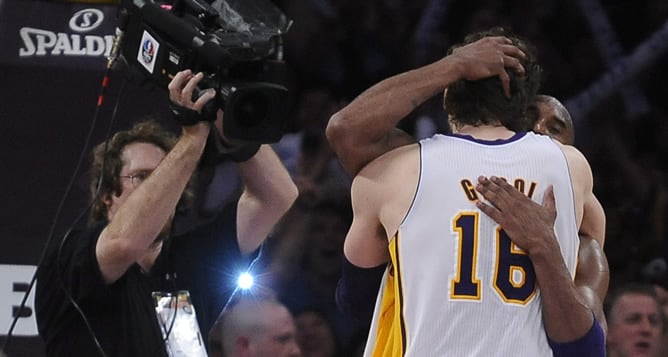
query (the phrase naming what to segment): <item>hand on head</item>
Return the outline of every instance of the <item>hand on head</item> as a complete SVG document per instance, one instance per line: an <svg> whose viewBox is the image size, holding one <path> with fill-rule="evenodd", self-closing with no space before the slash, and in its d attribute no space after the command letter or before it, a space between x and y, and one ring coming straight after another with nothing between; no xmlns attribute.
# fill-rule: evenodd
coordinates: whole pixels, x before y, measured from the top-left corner
<svg viewBox="0 0 668 357"><path fill-rule="evenodd" d="M526 56L519 48L514 45L511 40L506 37L500 36L494 36L492 37L485 37L477 41L458 48L454 49L450 57L458 61L462 67L462 78L468 80L477 80L497 76L499 77L503 86L506 96L510 97L510 79L507 68L515 71L519 73L524 73L524 69L520 61Z"/></svg>

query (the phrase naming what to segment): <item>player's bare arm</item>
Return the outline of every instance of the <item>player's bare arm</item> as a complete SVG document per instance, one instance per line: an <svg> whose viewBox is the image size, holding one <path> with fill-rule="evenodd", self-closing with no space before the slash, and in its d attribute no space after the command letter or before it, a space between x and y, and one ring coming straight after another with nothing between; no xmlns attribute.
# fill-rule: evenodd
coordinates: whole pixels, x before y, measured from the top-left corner
<svg viewBox="0 0 668 357"><path fill-rule="evenodd" d="M390 260L387 248L388 241L392 239L408 210L417 186L419 171L419 146L415 144L398 148L383 155L370 163L355 177L351 189L351 195L354 218L344 244L344 252L349 261L356 266L365 268L378 266Z"/></svg>
<svg viewBox="0 0 668 357"><path fill-rule="evenodd" d="M603 250L599 243L594 239L585 235L580 234L580 241L578 255L578 262L574 282L579 293L592 310L603 329L607 334L607 322L603 308L603 303L608 290L610 275L607 259Z"/></svg>
<svg viewBox="0 0 668 357"><path fill-rule="evenodd" d="M525 55L505 37L487 37L457 49L450 55L438 61L426 66L394 76L382 81L365 91L348 105L331 117L326 130L328 140L348 174L355 176L361 168L382 154L397 147L415 142L414 138L396 127L399 121L424 102L443 91L451 84L460 79L472 80L496 76L501 79L506 95L510 92L508 70L522 72L523 68L518 59Z"/></svg>
<svg viewBox="0 0 668 357"><path fill-rule="evenodd" d="M477 189L492 205L479 202L478 207L502 226L512 241L527 252L533 264L541 292L545 330L552 341L565 342L576 340L588 333L593 323L593 310L578 291L561 255L557 253L560 249L553 228L556 215L553 192L550 187L546 192L542 206L529 199L511 185L496 177L488 178L480 177ZM519 208L523 211L522 215L515 214Z"/></svg>

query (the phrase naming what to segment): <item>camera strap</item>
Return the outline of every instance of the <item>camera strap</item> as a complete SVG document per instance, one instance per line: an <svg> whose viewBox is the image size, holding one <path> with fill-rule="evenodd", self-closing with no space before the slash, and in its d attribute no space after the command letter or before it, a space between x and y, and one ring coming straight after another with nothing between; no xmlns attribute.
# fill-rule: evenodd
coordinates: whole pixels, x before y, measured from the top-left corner
<svg viewBox="0 0 668 357"><path fill-rule="evenodd" d="M200 162L201 167L213 166L220 162L228 160L235 162L243 162L248 160L254 156L258 151L261 145L258 143L246 143L234 145L228 144L222 136L211 122L211 128Z"/></svg>
<svg viewBox="0 0 668 357"><path fill-rule="evenodd" d="M186 126L191 126L201 121L206 121L213 122L216 118L215 112L212 114L208 112L201 114L194 110L181 106L170 101L169 106L175 118L181 125Z"/></svg>

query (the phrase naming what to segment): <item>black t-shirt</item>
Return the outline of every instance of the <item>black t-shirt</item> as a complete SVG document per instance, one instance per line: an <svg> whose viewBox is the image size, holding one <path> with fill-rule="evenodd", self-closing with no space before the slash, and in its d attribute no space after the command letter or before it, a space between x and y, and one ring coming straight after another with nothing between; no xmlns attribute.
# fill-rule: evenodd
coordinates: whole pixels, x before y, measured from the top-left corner
<svg viewBox="0 0 668 357"><path fill-rule="evenodd" d="M36 314L39 332L45 342L48 356L97 356L101 355L91 335L92 330L107 356L165 356L164 344L154 309L153 291L173 292L179 290L188 290L195 308L204 342L209 331L234 288L234 276L237 271L247 266L249 260L241 257L236 238L234 213L228 212L212 222L171 238L164 245L149 274L143 273L137 264L133 264L119 280L110 285L104 284L95 253L95 246L104 224L74 233L66 240L58 260L58 243L52 248L37 271ZM68 298L68 293L78 305L90 325L90 331L86 326L82 317ZM60 260L60 268L55 264Z"/></svg>

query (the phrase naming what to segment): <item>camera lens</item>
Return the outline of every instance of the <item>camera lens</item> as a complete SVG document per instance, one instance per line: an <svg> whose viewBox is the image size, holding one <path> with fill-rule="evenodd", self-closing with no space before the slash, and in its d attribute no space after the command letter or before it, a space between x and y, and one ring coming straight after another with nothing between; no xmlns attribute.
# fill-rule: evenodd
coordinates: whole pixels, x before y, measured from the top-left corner
<svg viewBox="0 0 668 357"><path fill-rule="evenodd" d="M269 114L270 104L270 98L260 91L253 91L245 93L238 98L236 100L234 108L234 117L237 118L238 124L243 127L252 127L264 121Z"/></svg>
<svg viewBox="0 0 668 357"><path fill-rule="evenodd" d="M221 87L220 92L225 114L224 121L225 132L228 137L238 140L268 143L278 141L282 134L283 125L287 119L288 92L285 87L271 83L261 82L252 83L246 82Z"/></svg>

